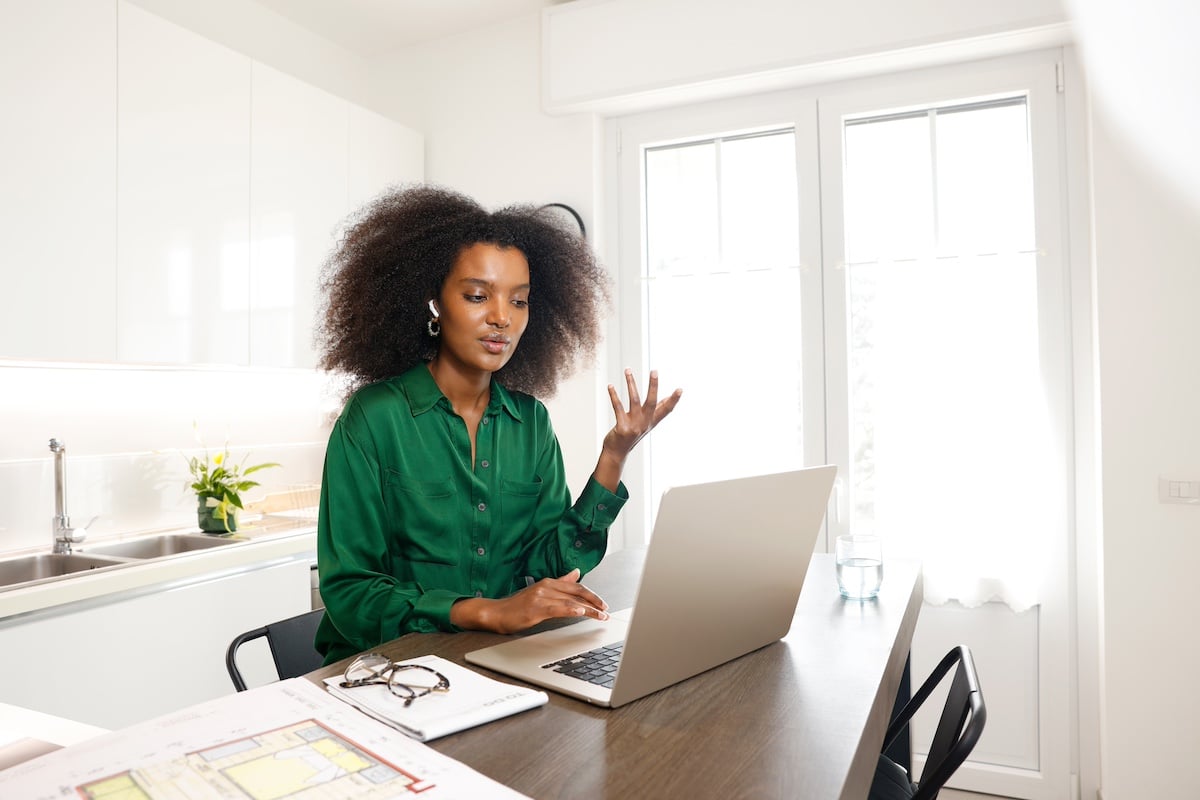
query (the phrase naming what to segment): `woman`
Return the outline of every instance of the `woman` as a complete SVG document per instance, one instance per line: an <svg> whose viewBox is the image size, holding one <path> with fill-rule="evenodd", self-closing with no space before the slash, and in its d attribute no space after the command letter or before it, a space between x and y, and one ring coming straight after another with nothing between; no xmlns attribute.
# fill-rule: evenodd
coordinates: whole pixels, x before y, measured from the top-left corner
<svg viewBox="0 0 1200 800"><path fill-rule="evenodd" d="M320 332L324 367L347 375L351 396L331 434L325 462L318 530L321 590L327 611L316 638L327 664L411 631L479 629L510 634L551 618L587 616L606 620L606 604L579 581L604 556L608 529L628 495L619 478L630 450L679 402L680 390L658 402L657 376L652 372L644 402L627 370L628 408L609 385L616 423L604 438L596 468L577 501L572 505L559 447L545 407L534 395L549 396L582 355L591 356L598 341L608 279L583 240L532 208L513 207L490 213L468 198L445 189L419 187L384 195L361 212L330 259L324 279L327 302Z"/></svg>

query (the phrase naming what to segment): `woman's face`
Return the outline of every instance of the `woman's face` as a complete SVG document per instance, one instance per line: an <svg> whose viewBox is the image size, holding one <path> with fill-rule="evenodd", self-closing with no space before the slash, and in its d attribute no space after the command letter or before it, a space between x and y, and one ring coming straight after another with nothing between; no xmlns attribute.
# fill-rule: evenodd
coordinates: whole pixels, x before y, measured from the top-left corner
<svg viewBox="0 0 1200 800"><path fill-rule="evenodd" d="M477 243L461 251L442 287L440 297L435 303L441 328L438 349L439 360L465 371L496 372L508 362L527 326L529 317L528 301L530 288L530 273L525 255L516 248L504 248L488 243Z"/></svg>

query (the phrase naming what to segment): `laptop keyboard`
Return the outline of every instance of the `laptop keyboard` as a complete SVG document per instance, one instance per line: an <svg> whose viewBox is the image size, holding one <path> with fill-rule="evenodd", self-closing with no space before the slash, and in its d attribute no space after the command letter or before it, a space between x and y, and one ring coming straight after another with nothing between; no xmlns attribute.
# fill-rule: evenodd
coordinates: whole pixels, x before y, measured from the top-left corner
<svg viewBox="0 0 1200 800"><path fill-rule="evenodd" d="M616 643L575 655L543 666L544 669L551 669L559 673L574 677L607 688L612 687L624 646L624 641Z"/></svg>

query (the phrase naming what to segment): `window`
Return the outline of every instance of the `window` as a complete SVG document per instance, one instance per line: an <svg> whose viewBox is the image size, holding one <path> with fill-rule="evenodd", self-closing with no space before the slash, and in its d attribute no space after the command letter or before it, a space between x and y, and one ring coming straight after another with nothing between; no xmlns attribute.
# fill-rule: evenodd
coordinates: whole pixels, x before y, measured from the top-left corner
<svg viewBox="0 0 1200 800"><path fill-rule="evenodd" d="M962 602L921 614L931 638L968 629L980 643L976 659L991 676L988 694L1011 709L1003 726L992 726L971 759L990 766L955 773L964 788L1013 797L1061 797L1069 773L1071 452L1069 324L1055 53L1036 54L641 114L608 122L617 228L609 253L617 253L620 321L614 360L640 372L658 368L665 390L684 387L684 399L670 420L634 452L625 474L632 496L624 514L626 543L640 545L650 531L657 498L667 486L825 463L838 465L839 482L827 516L826 541L847 530L875 530L884 539L885 557L922 559L926 603ZM942 654L913 647L914 669L921 673Z"/></svg>

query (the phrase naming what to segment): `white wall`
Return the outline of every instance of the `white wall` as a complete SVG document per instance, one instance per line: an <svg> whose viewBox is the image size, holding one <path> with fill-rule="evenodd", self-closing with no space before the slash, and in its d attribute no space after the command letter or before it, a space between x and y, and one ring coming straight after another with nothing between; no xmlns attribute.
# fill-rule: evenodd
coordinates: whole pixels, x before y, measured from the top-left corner
<svg viewBox="0 0 1200 800"><path fill-rule="evenodd" d="M1161 180L1143 155L1131 149L1099 112L1092 119L1093 223L1101 413L1103 613L1101 625L1102 669L1102 783L1105 799L1196 796L1194 760L1200 749L1200 696L1193 690L1200 670L1200 636L1196 633L1191 610L1200 555L1200 506L1159 504L1156 485L1159 475L1200 481L1200 357L1196 356L1200 333L1200 213Z"/></svg>
<svg viewBox="0 0 1200 800"><path fill-rule="evenodd" d="M40 364L0 361L0 551L50 547L54 477L49 438L57 438L67 446L67 510L77 527L98 516L88 535L92 538L141 530L192 527L196 525L196 501L188 485L185 456L200 452L193 423L213 454L228 441L236 461L249 454L247 464L274 461L284 466L255 474L263 486L248 493L248 501L263 493L319 483L331 415L338 407L338 390L315 371L224 368L191 369L71 364Z"/></svg>

